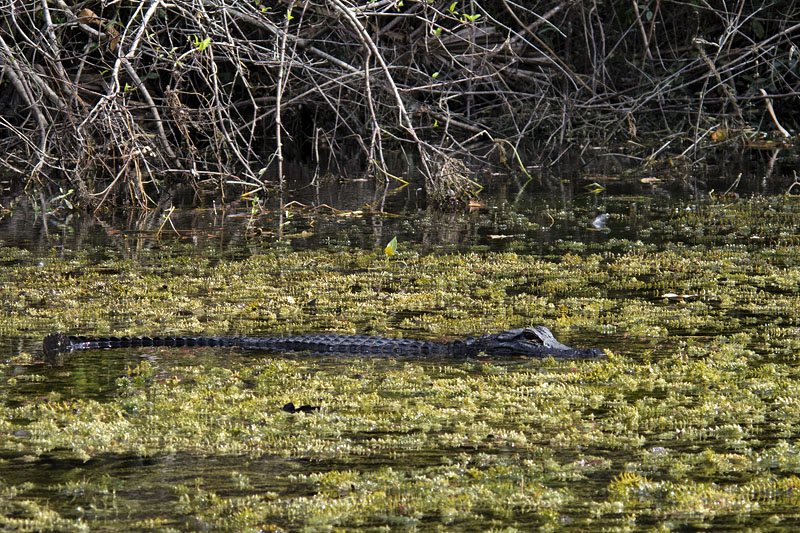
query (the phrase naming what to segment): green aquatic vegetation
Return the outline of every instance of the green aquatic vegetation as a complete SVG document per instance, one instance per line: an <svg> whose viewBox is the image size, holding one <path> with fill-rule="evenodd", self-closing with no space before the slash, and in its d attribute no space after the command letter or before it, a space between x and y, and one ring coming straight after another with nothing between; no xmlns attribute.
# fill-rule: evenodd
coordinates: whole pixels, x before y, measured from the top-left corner
<svg viewBox="0 0 800 533"><path fill-rule="evenodd" d="M274 493L247 497L223 497L204 488L200 482L192 486L183 485L176 488L179 498L177 509L181 514L198 516L212 527L246 527L259 522L297 522L300 518L308 529L328 528L346 525L350 527L376 527L381 525L408 528L421 527L432 518L444 525L457 524L476 519L501 520L522 513L529 525L554 525L558 523L559 511L574 502L563 490L547 488L538 481L543 475L530 464L513 459L479 455L471 458L461 454L446 464L409 471L385 466L369 472L346 470L288 476L293 484L306 487L313 496L299 496L287 502Z"/></svg>

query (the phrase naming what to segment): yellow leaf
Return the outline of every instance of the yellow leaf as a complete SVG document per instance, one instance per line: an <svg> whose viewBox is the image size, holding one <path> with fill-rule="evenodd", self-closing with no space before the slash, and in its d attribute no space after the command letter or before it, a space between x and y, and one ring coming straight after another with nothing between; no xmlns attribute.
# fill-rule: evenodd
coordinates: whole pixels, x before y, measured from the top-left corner
<svg viewBox="0 0 800 533"><path fill-rule="evenodd" d="M396 253L397 245L397 240L396 235L387 245L384 250L386 257L388 258L395 254Z"/></svg>

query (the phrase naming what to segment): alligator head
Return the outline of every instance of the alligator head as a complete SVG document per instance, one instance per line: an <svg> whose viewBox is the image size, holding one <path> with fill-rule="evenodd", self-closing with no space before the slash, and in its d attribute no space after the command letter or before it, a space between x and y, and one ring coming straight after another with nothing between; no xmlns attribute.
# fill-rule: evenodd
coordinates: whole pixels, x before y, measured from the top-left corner
<svg viewBox="0 0 800 533"><path fill-rule="evenodd" d="M497 356L561 357L572 358L595 358L605 356L604 352L598 349L586 349L569 347L557 341L550 330L542 325L534 327L509 330L496 334L485 336L475 340L475 347L488 355Z"/></svg>

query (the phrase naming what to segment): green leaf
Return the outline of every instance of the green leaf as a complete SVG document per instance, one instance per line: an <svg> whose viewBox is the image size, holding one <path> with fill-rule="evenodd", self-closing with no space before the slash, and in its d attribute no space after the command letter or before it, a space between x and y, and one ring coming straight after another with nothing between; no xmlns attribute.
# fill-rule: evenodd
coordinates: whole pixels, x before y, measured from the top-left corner
<svg viewBox="0 0 800 533"><path fill-rule="evenodd" d="M384 251L387 258L388 258L395 254L396 252L398 243L397 242L397 238L395 235L385 248Z"/></svg>
<svg viewBox="0 0 800 533"><path fill-rule="evenodd" d="M439 72L438 71L434 73L430 76L435 79L436 78L439 76Z"/></svg>
<svg viewBox="0 0 800 533"><path fill-rule="evenodd" d="M455 13L455 10L457 6L458 2L456 1L451 4L449 8L450 13Z"/></svg>
<svg viewBox="0 0 800 533"><path fill-rule="evenodd" d="M196 45L199 51L204 51L211 43L211 39L212 38L208 37L200 41L196 41Z"/></svg>

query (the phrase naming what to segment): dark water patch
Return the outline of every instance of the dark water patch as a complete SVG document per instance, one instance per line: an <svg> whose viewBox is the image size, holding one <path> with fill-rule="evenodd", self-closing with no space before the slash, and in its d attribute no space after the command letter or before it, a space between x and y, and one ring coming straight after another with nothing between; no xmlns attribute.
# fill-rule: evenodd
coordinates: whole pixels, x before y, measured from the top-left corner
<svg viewBox="0 0 800 533"><path fill-rule="evenodd" d="M242 258L277 246L292 251L315 248L380 250L395 236L403 246L412 242L424 252L430 247L458 252L483 246L486 251L549 254L564 253L566 247L623 251L637 245L662 247L668 242L682 242L688 245L740 244L757 247L779 243L792 244L798 236L777 228L791 228L798 215L797 202L791 199L753 197L743 202L714 197L624 196L587 193L575 196L526 195L519 201L495 200L471 212L444 212L428 209L377 210L370 208L345 211L296 204L264 211L233 206L222 209L152 211L139 216L107 221L70 215L58 224L61 231L44 231L58 215L40 216L21 203L13 215L0 219L0 241L30 251L74 254L77 249L89 254L98 264L116 255L137 260L173 256L182 245L211 260ZM26 264L26 253L7 255L8 264ZM609 214L601 230L591 225L598 215ZM758 219L747 219L746 205L751 213L758 204ZM26 232L19 231L23 222Z"/></svg>

